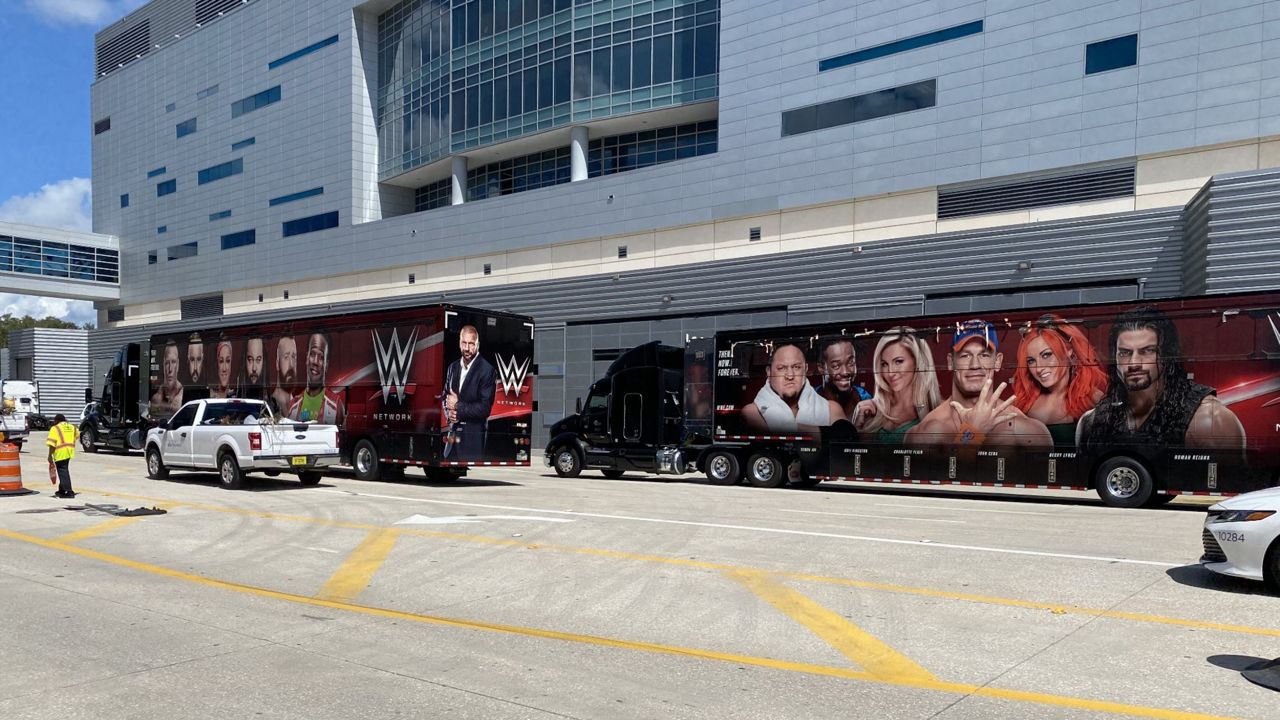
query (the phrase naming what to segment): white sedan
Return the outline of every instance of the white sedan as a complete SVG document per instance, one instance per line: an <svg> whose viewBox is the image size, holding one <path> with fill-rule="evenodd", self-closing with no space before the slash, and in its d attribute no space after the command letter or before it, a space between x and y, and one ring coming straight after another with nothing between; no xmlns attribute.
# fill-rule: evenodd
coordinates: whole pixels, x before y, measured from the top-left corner
<svg viewBox="0 0 1280 720"><path fill-rule="evenodd" d="M1274 487L1233 497L1209 507L1202 534L1204 553L1199 562L1207 569L1221 574L1266 582L1271 591L1280 593L1280 498L1280 487Z"/></svg>

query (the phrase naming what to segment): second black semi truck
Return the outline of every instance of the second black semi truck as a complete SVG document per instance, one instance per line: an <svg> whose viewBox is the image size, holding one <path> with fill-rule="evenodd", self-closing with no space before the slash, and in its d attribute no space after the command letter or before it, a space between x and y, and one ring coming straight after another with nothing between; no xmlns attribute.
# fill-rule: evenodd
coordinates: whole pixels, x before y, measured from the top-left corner
<svg viewBox="0 0 1280 720"><path fill-rule="evenodd" d="M825 480L1044 489L1095 490L1107 504L1129 507L1158 504L1180 494L1231 495L1280 484L1280 294L1258 293L1020 310L977 316L937 316L721 332L676 348L652 342L624 352L578 402L578 412L554 424L545 459L562 477L596 469L613 478L629 471L674 474L702 472L712 484L812 485Z"/></svg>

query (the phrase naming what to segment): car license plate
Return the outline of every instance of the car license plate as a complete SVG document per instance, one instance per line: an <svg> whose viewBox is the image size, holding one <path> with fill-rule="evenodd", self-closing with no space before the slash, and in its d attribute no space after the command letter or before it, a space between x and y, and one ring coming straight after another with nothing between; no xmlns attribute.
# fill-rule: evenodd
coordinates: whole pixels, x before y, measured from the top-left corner
<svg viewBox="0 0 1280 720"><path fill-rule="evenodd" d="M291 465L295 466L306 465L307 463L307 456L295 456L291 458Z"/></svg>

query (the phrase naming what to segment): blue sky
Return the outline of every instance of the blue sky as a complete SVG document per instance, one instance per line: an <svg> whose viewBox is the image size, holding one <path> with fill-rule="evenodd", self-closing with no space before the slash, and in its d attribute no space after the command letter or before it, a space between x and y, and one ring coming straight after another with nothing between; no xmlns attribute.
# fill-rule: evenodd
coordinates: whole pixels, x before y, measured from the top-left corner
<svg viewBox="0 0 1280 720"><path fill-rule="evenodd" d="M91 129L89 91L93 73L94 32L143 4L145 0L0 0L0 67L5 68L0 83L5 104L0 120L0 219L83 230L91 230L89 198L91 169L90 145ZM58 316L80 324L97 319L91 303L10 294L0 281L0 313Z"/></svg>

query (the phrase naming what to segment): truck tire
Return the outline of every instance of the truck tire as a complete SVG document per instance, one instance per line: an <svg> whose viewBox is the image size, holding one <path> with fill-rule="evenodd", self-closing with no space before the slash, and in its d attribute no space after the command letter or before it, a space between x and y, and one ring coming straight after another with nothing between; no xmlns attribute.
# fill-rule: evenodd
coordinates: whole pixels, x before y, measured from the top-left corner
<svg viewBox="0 0 1280 720"><path fill-rule="evenodd" d="M714 485L736 485L740 478L740 469L738 459L732 452L721 450L712 452L705 460L705 471L709 482Z"/></svg>
<svg viewBox="0 0 1280 720"><path fill-rule="evenodd" d="M554 457L553 464L555 470L558 476L564 478L571 478L578 477L582 470L583 461L578 452L573 448L569 446L563 446L556 450Z"/></svg>
<svg viewBox="0 0 1280 720"><path fill-rule="evenodd" d="M152 479L159 480L166 479L169 475L169 471L162 459L160 451L154 445L146 450L146 458L148 477Z"/></svg>
<svg viewBox="0 0 1280 720"><path fill-rule="evenodd" d="M233 490L242 488L244 484L244 476L233 453L224 450L218 457L218 467L220 483L224 488Z"/></svg>
<svg viewBox="0 0 1280 720"><path fill-rule="evenodd" d="M352 453L351 460L357 479L368 481L378 480L380 476L380 464L377 449L371 441L366 439L358 442Z"/></svg>
<svg viewBox="0 0 1280 720"><path fill-rule="evenodd" d="M83 450L87 453L97 453L97 434L95 429L91 426L84 426L80 432L80 443Z"/></svg>
<svg viewBox="0 0 1280 720"><path fill-rule="evenodd" d="M606 469L601 471L603 476L608 479L619 479L623 477L625 471L617 469Z"/></svg>
<svg viewBox="0 0 1280 720"><path fill-rule="evenodd" d="M760 452L751 456L747 464L746 477L751 486L762 488L777 488L787 483L787 475L786 468L776 455L766 452Z"/></svg>
<svg viewBox="0 0 1280 720"><path fill-rule="evenodd" d="M1141 462L1126 456L1116 456L1104 461L1099 467L1095 476L1096 491L1105 504L1115 507L1130 508L1141 507L1149 502L1154 492L1154 481L1148 470Z"/></svg>
<svg viewBox="0 0 1280 720"><path fill-rule="evenodd" d="M301 484L305 486L313 486L318 485L322 477L322 473L318 471L302 471L298 473L298 477Z"/></svg>

